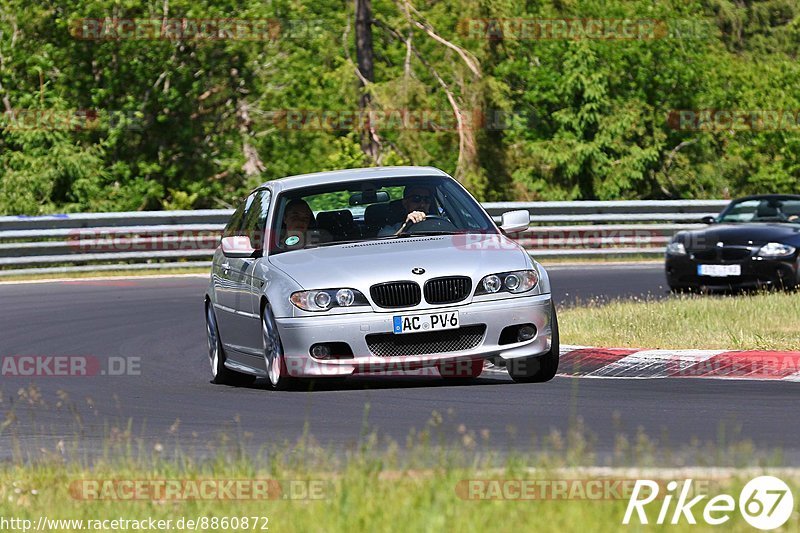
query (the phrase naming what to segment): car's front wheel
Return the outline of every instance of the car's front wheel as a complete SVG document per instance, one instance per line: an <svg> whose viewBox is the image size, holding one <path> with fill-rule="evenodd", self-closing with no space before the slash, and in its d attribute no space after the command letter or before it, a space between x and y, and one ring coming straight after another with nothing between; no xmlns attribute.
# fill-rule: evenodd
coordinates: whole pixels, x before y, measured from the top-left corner
<svg viewBox="0 0 800 533"><path fill-rule="evenodd" d="M513 359L507 362L507 370L510 376L515 382L522 383L544 382L549 381L556 375L558 369L560 346L557 315L554 305L551 304L551 326L552 334L551 349L545 354L538 356Z"/></svg>
<svg viewBox="0 0 800 533"><path fill-rule="evenodd" d="M225 366L225 357L220 338L216 319L212 305L209 303L206 304L206 318L209 358L211 366L212 378L212 382L216 384L222 384L238 386L246 386L251 384L256 380L256 376L241 373L231 370Z"/></svg>
<svg viewBox="0 0 800 533"><path fill-rule="evenodd" d="M265 303L262 312L262 332L265 361L270 385L273 390L288 390L297 384L297 380L289 375L286 365L282 344L276 322L271 310L269 303Z"/></svg>

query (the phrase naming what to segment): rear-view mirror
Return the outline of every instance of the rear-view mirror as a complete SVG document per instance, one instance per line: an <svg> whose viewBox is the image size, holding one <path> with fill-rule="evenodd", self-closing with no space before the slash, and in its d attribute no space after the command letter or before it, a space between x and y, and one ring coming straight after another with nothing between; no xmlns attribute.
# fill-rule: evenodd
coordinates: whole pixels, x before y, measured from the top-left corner
<svg viewBox="0 0 800 533"><path fill-rule="evenodd" d="M351 195L349 201L349 205L352 206L366 205L376 203L388 202L390 199L389 195L387 191L366 191L362 192L357 192Z"/></svg>

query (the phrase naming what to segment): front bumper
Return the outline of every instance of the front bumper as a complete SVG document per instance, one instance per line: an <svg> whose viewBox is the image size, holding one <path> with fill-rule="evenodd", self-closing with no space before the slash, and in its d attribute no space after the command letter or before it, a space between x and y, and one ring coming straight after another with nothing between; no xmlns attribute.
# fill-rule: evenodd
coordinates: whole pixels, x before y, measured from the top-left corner
<svg viewBox="0 0 800 533"><path fill-rule="evenodd" d="M544 294L473 303L412 312L373 312L343 315L276 319L283 346L288 373L295 377L346 376L358 373L380 373L396 371L402 372L442 364L453 364L497 357L507 360L516 358L542 355L550 350L552 338L551 327L551 294ZM445 311L459 310L460 328L471 326L486 325L485 335L474 349L410 356L375 356L367 344L366 335L378 333L392 334L393 315L427 314ZM310 355L310 347L316 343L344 342L351 346L354 356L350 359L317 360ZM499 344L502 330L508 326L527 323L535 324L537 335L530 340L511 344Z"/></svg>
<svg viewBox="0 0 800 533"><path fill-rule="evenodd" d="M677 256L667 255L665 264L667 280L671 288L696 288L703 287L711 289L755 288L764 286L793 287L797 285L798 279L797 254L786 258L770 259L755 257L750 257L737 261L707 261L694 259L689 256ZM730 265L737 264L741 266L741 275L720 277L702 276L698 275L698 267L702 264Z"/></svg>

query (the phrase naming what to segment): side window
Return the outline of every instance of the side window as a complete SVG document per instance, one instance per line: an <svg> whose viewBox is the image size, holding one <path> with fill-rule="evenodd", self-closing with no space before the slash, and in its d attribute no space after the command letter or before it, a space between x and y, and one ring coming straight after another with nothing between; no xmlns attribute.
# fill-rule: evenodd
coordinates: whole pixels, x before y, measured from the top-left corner
<svg viewBox="0 0 800 533"><path fill-rule="evenodd" d="M251 242L255 248L263 248L263 243L264 233L270 202L270 191L265 189L254 192L247 202L242 229L242 234L250 237Z"/></svg>
<svg viewBox="0 0 800 533"><path fill-rule="evenodd" d="M225 228L223 232L223 238L226 237L236 236L242 226L245 211L245 207L247 202L243 201L234 212Z"/></svg>

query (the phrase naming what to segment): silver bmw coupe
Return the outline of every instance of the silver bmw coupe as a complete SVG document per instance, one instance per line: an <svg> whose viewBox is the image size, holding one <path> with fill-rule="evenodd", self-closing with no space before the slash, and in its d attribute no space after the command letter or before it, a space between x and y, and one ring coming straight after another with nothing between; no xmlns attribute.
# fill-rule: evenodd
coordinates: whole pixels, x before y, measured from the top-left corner
<svg viewBox="0 0 800 533"><path fill-rule="evenodd" d="M558 368L559 340L557 319L546 270L509 236L529 228L528 211L504 212L499 228L482 207L458 182L439 169L422 167L388 167L324 172L272 180L255 189L232 214L213 259L210 283L204 299L212 382L239 385L251 383L258 377L266 378L273 389L287 389L302 380L344 377L361 374L395 375L430 370L446 379L464 381L480 376L486 360L506 369L515 382L544 382L553 378Z"/></svg>

